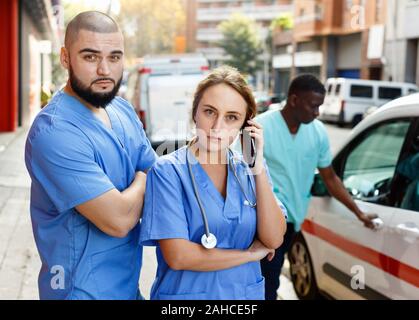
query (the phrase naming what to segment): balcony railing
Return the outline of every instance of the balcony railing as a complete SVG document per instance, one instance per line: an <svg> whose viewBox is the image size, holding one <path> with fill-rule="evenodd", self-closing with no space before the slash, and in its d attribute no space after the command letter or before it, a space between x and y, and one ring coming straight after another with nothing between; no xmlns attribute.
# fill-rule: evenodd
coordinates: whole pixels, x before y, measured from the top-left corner
<svg viewBox="0 0 419 320"><path fill-rule="evenodd" d="M210 21L221 21L226 20L234 13L241 13L247 16L256 20L272 20L276 18L280 14L286 12L293 12L293 5L273 5L271 6L241 6L235 7L217 8L213 8L197 9L197 19L199 22Z"/></svg>
<svg viewBox="0 0 419 320"><path fill-rule="evenodd" d="M197 30L196 39L198 41L208 41L208 42L221 40L223 37L222 33L219 29L215 28L203 28ZM259 28L260 35L261 39L265 39L267 36L269 31L268 28Z"/></svg>

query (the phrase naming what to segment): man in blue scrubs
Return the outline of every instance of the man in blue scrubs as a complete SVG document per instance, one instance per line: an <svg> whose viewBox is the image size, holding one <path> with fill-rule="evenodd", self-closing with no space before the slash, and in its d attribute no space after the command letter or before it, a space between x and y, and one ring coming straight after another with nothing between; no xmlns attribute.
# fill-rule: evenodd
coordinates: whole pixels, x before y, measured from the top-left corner
<svg viewBox="0 0 419 320"><path fill-rule="evenodd" d="M28 135L25 153L26 165L32 179L30 208L34 235L42 263L38 281L40 299L136 299L138 295L138 283L143 249L138 244L140 214L142 209L145 184L145 173L155 161L156 156L131 105L121 98L116 96L122 79L124 46L122 34L114 20L105 14L90 11L79 14L68 25L65 36L65 46L61 50L61 63L69 71L69 79L64 89L57 92L51 101L37 116Z"/></svg>
<svg viewBox="0 0 419 320"><path fill-rule="evenodd" d="M286 206L288 216L287 231L285 235L283 244L276 251L272 262L265 259L261 260L262 273L265 278L265 300L277 300L277 290L279 286L279 278L284 260L284 255L288 251L293 238L305 218L310 197L310 191L314 178L316 168L317 168L330 194L349 208L366 227L374 228L372 221L377 216L372 214L367 215L360 210L350 196L331 165L332 158L330 150L328 136L324 125L315 118L319 115L319 106L323 104L325 92L325 88L316 77L309 75L301 75L292 81L288 92L287 105L280 111L276 110L265 112L255 119L264 127L264 154L273 183L275 196Z"/></svg>

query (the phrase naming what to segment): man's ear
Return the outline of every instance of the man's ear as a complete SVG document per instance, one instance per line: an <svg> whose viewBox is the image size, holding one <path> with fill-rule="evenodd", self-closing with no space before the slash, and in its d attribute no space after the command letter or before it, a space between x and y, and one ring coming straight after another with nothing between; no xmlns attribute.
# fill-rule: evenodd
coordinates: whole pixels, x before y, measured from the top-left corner
<svg viewBox="0 0 419 320"><path fill-rule="evenodd" d="M288 104L292 107L294 107L296 105L297 101L298 98L296 94L291 94L287 99L287 104Z"/></svg>
<svg viewBox="0 0 419 320"><path fill-rule="evenodd" d="M60 60L61 64L64 68L68 70L69 68L70 63L69 58L68 50L64 47L62 47L60 53Z"/></svg>

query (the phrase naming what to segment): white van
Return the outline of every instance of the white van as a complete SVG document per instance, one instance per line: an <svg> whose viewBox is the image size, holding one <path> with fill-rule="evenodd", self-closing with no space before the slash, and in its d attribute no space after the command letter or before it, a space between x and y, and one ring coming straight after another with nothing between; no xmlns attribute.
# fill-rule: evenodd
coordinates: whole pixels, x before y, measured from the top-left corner
<svg viewBox="0 0 419 320"><path fill-rule="evenodd" d="M175 144L184 142L190 138L191 130L191 115L193 95L199 82L203 79L209 68L208 60L201 54L179 54L175 55L153 55L145 56L142 62L129 74L126 97L133 105L144 126L145 131L150 141L155 148L163 144L169 149L174 148ZM163 145L158 151L164 149ZM167 150L160 153L171 151Z"/></svg>
<svg viewBox="0 0 419 320"><path fill-rule="evenodd" d="M324 103L320 108L320 114L319 119L327 121L336 122L340 125L350 124L354 126L361 121L366 110L371 107L378 107L394 99L419 91L419 89L416 85L409 83L380 81L342 78L329 78L326 83L326 95Z"/></svg>

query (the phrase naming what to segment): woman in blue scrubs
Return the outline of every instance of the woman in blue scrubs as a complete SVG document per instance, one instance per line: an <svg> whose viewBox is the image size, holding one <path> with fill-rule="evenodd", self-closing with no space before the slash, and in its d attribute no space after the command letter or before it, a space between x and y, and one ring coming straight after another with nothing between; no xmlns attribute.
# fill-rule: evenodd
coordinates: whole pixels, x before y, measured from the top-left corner
<svg viewBox="0 0 419 320"><path fill-rule="evenodd" d="M264 299L264 284L259 261L265 257L272 258L274 250L281 245L286 227L285 210L273 194L268 171L263 159L263 134L261 126L250 119L256 114L256 106L250 89L238 70L228 67L221 67L214 70L199 84L194 96L192 116L196 125L197 135L188 145L160 158L148 173L145 200L139 241L144 245L155 245L158 262L157 274L151 292L151 299ZM239 153L229 148L241 131L246 130L256 143L256 158L251 168Z"/></svg>

